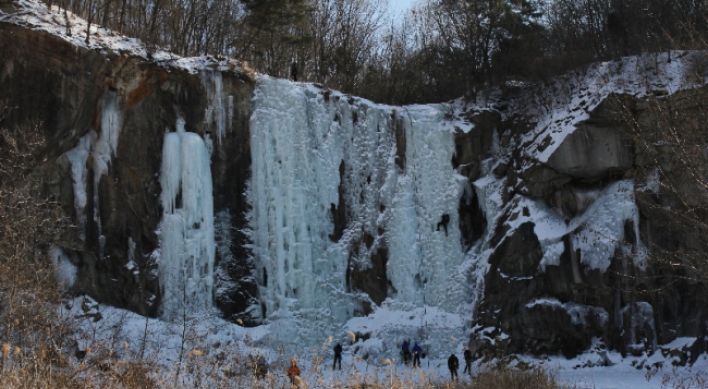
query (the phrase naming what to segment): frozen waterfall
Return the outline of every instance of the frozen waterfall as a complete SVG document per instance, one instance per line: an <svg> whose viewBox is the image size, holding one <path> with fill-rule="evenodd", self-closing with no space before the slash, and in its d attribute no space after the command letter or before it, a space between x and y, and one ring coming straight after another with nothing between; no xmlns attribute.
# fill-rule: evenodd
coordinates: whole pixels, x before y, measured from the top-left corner
<svg viewBox="0 0 708 389"><path fill-rule="evenodd" d="M458 224L458 205L464 182L450 164L454 150L454 133L442 126L447 106L437 105L395 108L305 85L263 76L258 79L250 125L253 162L249 196L252 206L249 216L256 274L260 287L261 308L274 340L294 344L319 344L329 336L341 336L348 331L364 332L360 319L365 304L372 303L366 294L350 285L348 278L352 266L371 268L370 255L378 248L387 249L385 301L369 315L385 321L367 353L394 350L403 335L431 345L427 352L439 353L449 349L450 339L464 338L463 313L466 279L462 266L465 259ZM345 208L347 223L339 238L336 233L333 212ZM444 213L450 215L448 234L435 228Z"/></svg>
<svg viewBox="0 0 708 389"><path fill-rule="evenodd" d="M98 134L92 129L80 139L74 148L66 152L65 156L71 165L71 174L73 185L74 201L80 238L85 241L87 220L86 209L88 197L87 191L88 179L87 162L91 156L94 174L92 182L93 202L93 219L98 229L99 249L99 258L103 260L103 250L106 238L102 232L102 225L100 215L100 198L98 189L102 177L108 173L112 159L117 154L120 134L123 126L123 114L121 109L120 96L114 91L109 91L104 98L101 105L101 126Z"/></svg>
<svg viewBox="0 0 708 389"><path fill-rule="evenodd" d="M214 220L212 186L209 155L205 142L198 134L186 132L184 128L184 120L179 118L177 122L177 131L165 134L160 182L162 188L161 203L164 212L161 224L159 275L162 289L162 316L170 321L187 314L208 311L213 305L213 275L215 247L214 242Z"/></svg>
<svg viewBox="0 0 708 389"><path fill-rule="evenodd" d="M106 238L103 234L100 216L100 207L99 184L102 176L107 174L112 159L117 153L119 137L122 127L122 113L120 107L120 97L115 91L109 91L103 100L102 107L101 134L95 140L92 148L94 167L94 180L93 184L94 202L94 219L98 228L99 240L99 257L103 260L103 251L105 244Z"/></svg>

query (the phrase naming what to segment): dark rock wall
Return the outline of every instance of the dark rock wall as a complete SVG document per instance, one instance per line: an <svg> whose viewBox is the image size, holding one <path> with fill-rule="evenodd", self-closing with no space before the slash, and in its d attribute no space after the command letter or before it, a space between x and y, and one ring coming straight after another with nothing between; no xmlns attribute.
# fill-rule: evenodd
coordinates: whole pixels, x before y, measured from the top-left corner
<svg viewBox="0 0 708 389"><path fill-rule="evenodd" d="M159 247L158 229L161 218L159 178L163 139L166 131L174 129L178 114L186 120L186 130L216 138L211 124L204 122L208 99L202 78L180 69L162 67L152 62L111 52L107 54L76 47L57 37L0 22L0 102L10 107L16 107L4 121L4 127L38 124L47 136L46 162L41 170L47 194L60 201L67 215L80 227L76 213L70 163L64 154L76 146L80 139L91 131L101 132L102 104L108 94L117 95L122 113L122 126L116 154L112 157L107 174L101 176L97 186L98 204L94 201L94 159L87 159L87 188L86 225L60 244L78 268L78 276L72 292L89 294L100 302L129 309L145 315L156 315L160 299L157 265L151 254ZM215 145L212 163L216 213L229 214L230 251L219 255L217 265L228 282L217 297L217 302L226 317L236 317L251 305L256 291L247 261L246 238L240 231L245 227L245 184L250 174L250 155L248 125L253 82L250 77L237 71L223 72L224 94L233 96L234 110L231 126L221 144ZM126 267L132 257L136 268ZM93 217L95 208L98 212L99 220ZM107 237L104 244L100 235Z"/></svg>
<svg viewBox="0 0 708 389"><path fill-rule="evenodd" d="M509 236L502 224L516 217L512 211L502 215L491 240L494 251L490 258L484 294L475 316L478 329L471 346L496 355L499 351L574 356L590 347L594 339L624 354L656 351L658 345L668 343L679 337L697 337L701 339L708 335L708 294L705 264L692 262L688 256L707 252L705 233L699 220L708 220L701 214L708 204L705 188L700 187L705 177L705 158L703 150L707 140L695 136L690 140L695 150L682 153L666 144L683 144L670 139L669 127L700 134L704 127L708 87L657 99L636 99L632 97L611 95L591 113L591 117L563 142L546 163L524 160L520 153L510 152L504 177L510 192L506 199L509 210L515 207L508 202L517 194L540 199L567 221L583 213L594 199L586 193L600 190L618 179L634 178L636 203L639 211L639 227L635 230L634 221L626 221L623 246L633 248L629 253L618 250L606 272L587 267L580 260L582 253L573 247L570 234L564 238L564 250L558 264L539 269L542 252L532 223L525 223ZM633 260L645 249L649 265L645 268L636 266ZM681 222L680 213L693 212L695 223ZM504 122L498 124L500 130L519 128L518 123ZM646 189L646 183L656 179L657 193ZM640 240L646 247L637 247L636 230L640 232ZM696 159L687 163L686 155L697 155ZM533 304L538 300L545 300L545 304ZM514 169L525 164L529 169Z"/></svg>

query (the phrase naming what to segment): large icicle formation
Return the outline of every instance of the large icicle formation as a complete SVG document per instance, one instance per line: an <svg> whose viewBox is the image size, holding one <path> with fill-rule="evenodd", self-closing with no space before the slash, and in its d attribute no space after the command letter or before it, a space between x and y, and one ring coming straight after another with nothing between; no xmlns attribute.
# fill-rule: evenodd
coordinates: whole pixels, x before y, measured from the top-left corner
<svg viewBox="0 0 708 389"><path fill-rule="evenodd" d="M81 239L86 239L86 230L87 214L86 216L88 178L87 173L87 163L89 156L92 158L94 173L92 184L93 188L93 218L98 229L99 243L99 258L103 259L103 250L106 238L102 233L99 209L100 199L98 188L102 177L108 173L112 159L117 153L120 134L123 124L123 118L120 103L120 96L114 91L109 91L103 99L101 107L101 127L98 135L93 129L83 136L74 148L64 154L71 165L71 173L73 184L74 202Z"/></svg>
<svg viewBox="0 0 708 389"><path fill-rule="evenodd" d="M201 75L202 81L208 97L208 104L205 114L205 120L208 125L215 130L217 140L217 144L221 144L227 130L231 129L233 117L233 96L224 96L223 79L221 71L206 70Z"/></svg>
<svg viewBox="0 0 708 389"><path fill-rule="evenodd" d="M103 259L103 251L106 239L102 232L102 226L100 216L100 200L98 187L102 176L108 173L109 166L111 162L112 156L116 155L117 151L120 132L122 128L122 113L120 109L120 98L116 92L110 91L106 96L102 104L102 111L101 132L97 139L95 139L92 149L94 165L94 179L93 183L94 203L94 219L98 228L99 240L99 257Z"/></svg>
<svg viewBox="0 0 708 389"><path fill-rule="evenodd" d="M184 314L190 314L211 309L213 302L213 275L215 247L214 242L214 221L212 187L209 155L205 142L198 134L184 131L184 120L180 118L177 123L177 132L166 133L164 141L160 183L162 188L161 203L164 212L161 224L161 256L159 264L159 272L162 291L162 316L168 320L177 318Z"/></svg>
<svg viewBox="0 0 708 389"><path fill-rule="evenodd" d="M426 317L427 306L436 306L437 319L457 312L464 299L464 273L459 268L464 259L457 219L457 206L463 185L450 164L454 147L453 134L440 126L445 112L444 106L419 106L400 110L268 77L261 77L258 82L251 121L251 141L253 160L251 190L252 212L250 216L254 253L263 311L275 339L292 344L310 344L322 342L328 335L340 335L348 328L340 326L353 317L367 298L347 285L347 276L350 260L365 268L371 265L364 253L353 248L365 234L375 238L371 246L388 248L387 278L389 283L388 298L380 309L395 312L387 316L390 321L380 336L388 343L383 348L394 349L399 336L412 336L420 340L429 339L431 344L447 343L450 336L462 337L462 324L450 329L448 319L436 331L433 316ZM331 237L335 229L332 209L345 206L349 221L339 240ZM405 168L401 169L397 163L396 127L406 133ZM442 214L450 214L449 235L435 229ZM338 188L344 179L344 204L340 204ZM419 332L430 322L428 334ZM399 323L398 318L404 314L407 320Z"/></svg>
<svg viewBox="0 0 708 389"><path fill-rule="evenodd" d="M77 218L77 225L81 239L86 240L86 224L87 220L85 210L87 203L87 172L86 165L91 149L91 145L95 140L96 136L95 132L91 131L81 139L75 148L65 153L66 158L68 159L71 165L71 171L73 184L74 202Z"/></svg>

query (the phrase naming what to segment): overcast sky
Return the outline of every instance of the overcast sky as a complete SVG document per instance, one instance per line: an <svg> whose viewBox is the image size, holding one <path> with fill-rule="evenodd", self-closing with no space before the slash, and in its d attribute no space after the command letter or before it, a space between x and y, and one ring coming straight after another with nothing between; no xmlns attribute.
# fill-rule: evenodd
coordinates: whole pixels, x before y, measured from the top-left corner
<svg viewBox="0 0 708 389"><path fill-rule="evenodd" d="M389 0L389 5L392 12L392 14L396 15L397 14L401 14L412 6L414 2L419 1L417 0Z"/></svg>

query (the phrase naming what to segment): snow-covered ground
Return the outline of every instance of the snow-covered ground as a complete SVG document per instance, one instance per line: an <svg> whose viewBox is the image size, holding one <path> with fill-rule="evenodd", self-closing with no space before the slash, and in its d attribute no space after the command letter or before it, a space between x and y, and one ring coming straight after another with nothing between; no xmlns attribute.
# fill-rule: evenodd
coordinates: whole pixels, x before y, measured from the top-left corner
<svg viewBox="0 0 708 389"><path fill-rule="evenodd" d="M208 375L223 378L228 374L243 374L244 380L252 379L245 361L248 355L263 355L270 366L270 379L279 382L286 382L285 371L291 358L296 358L303 372L302 379L313 387L332 387L339 383L368 382L376 381L385 384L394 380L409 387L422 382L440 383L449 380L446 358L423 358L420 370L404 366L400 357L394 352L376 359L365 360L361 355L352 353L351 338L340 341L344 347L342 370L331 371L332 348L338 341L323 336L319 345L302 349L295 353L283 352L283 345L272 343L264 347L254 346L267 338L271 326L245 328L213 316L187 317L185 321L172 323L156 319L148 319L131 312L97 304L88 298L79 297L67 304L63 313L76 318L76 337L79 351L89 347L95 353L102 348L112 350L114 361L128 361L133 358L142 357L156 361L161 368L159 372L163 379L169 377L170 382L176 374L181 353L183 363L179 379L188 382L195 377L187 368L195 359L203 358L216 369ZM560 357L538 358L519 356L514 364L521 362L543 368L554 374L564 383L576 384L578 388L609 389L648 389L671 388L670 379L677 380L688 378L708 371L708 356L702 354L692 367L675 367L671 364L679 358L668 356L664 358L660 349L651 356L621 358L620 354L593 349L570 360ZM696 339L681 338L671 344L663 346L662 350L679 350L692 344ZM374 319L366 323L373 331L388 323ZM490 366L480 361L473 364L474 372ZM458 347L455 354L462 360L462 348ZM102 319L93 321L98 312ZM462 375L463 380L471 379Z"/></svg>

